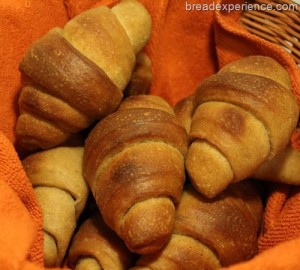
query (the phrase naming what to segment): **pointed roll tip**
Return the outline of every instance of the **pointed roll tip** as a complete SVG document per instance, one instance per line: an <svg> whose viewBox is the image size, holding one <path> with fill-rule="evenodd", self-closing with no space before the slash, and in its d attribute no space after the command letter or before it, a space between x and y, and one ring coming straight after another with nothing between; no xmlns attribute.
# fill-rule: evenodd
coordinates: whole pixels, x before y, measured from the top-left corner
<svg viewBox="0 0 300 270"><path fill-rule="evenodd" d="M214 147L204 141L196 140L191 145L187 156L186 163L187 172L192 183L195 189L206 197L209 198L213 198L225 190L230 183L234 179L234 175L231 167L228 161L225 156Z"/></svg>
<svg viewBox="0 0 300 270"><path fill-rule="evenodd" d="M75 267L74 270L103 270L103 269L99 263L95 258L91 257L82 257L78 262Z"/></svg>
<svg viewBox="0 0 300 270"><path fill-rule="evenodd" d="M121 236L129 249L133 252L140 254L149 254L162 249L169 239L172 233L175 214L175 207L172 201L166 197L154 197L137 203L132 207L131 207L124 217L121 229Z"/></svg>
<svg viewBox="0 0 300 270"><path fill-rule="evenodd" d="M112 11L116 16L121 24L124 28L129 38L133 48L135 54L139 53L146 44L150 38L151 34L152 22L151 17L148 11L142 4L135 0L123 0L112 8Z"/></svg>

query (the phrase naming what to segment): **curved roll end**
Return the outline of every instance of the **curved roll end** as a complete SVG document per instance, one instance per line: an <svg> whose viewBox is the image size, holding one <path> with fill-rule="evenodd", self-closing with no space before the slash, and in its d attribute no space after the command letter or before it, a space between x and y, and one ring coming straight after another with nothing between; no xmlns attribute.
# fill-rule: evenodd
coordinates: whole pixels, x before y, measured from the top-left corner
<svg viewBox="0 0 300 270"><path fill-rule="evenodd" d="M75 270L87 270L85 269L94 270L101 270L103 269L99 264L97 260L93 258L89 258L88 257L80 259L74 269Z"/></svg>
<svg viewBox="0 0 300 270"><path fill-rule="evenodd" d="M68 132L63 130L49 122L45 121L27 113L22 113L19 117L17 121L16 130L16 135L18 144L25 149L32 151L39 149L47 149L55 146L68 140L71 134Z"/></svg>
<svg viewBox="0 0 300 270"><path fill-rule="evenodd" d="M124 0L112 8L112 11L116 16L124 28L129 38L132 45L133 49L136 54L141 51L141 50L145 45L149 39L151 34L151 19L150 15L144 6L137 1L133 0Z"/></svg>
<svg viewBox="0 0 300 270"><path fill-rule="evenodd" d="M215 148L204 141L196 140L191 145L189 149L186 161L186 166L190 179L194 186L198 191L204 195L209 198L213 198L222 191L226 189L234 177L232 169L226 157Z"/></svg>
<svg viewBox="0 0 300 270"><path fill-rule="evenodd" d="M48 234L49 233L44 232L44 263L45 267L55 267L57 264L58 257L57 248L56 242L54 238Z"/></svg>
<svg viewBox="0 0 300 270"><path fill-rule="evenodd" d="M137 203L132 207L129 210L125 215L123 219L123 223L121 229L121 236L130 250L136 253L143 254L149 254L162 249L169 239L172 233L175 214L175 208L173 202L168 198L153 198Z"/></svg>
<svg viewBox="0 0 300 270"><path fill-rule="evenodd" d="M300 160L300 152L293 148L290 144L283 152L279 154L274 158L265 162L254 172L253 177L257 179L276 182L292 185L300 185L300 166L299 168Z"/></svg>

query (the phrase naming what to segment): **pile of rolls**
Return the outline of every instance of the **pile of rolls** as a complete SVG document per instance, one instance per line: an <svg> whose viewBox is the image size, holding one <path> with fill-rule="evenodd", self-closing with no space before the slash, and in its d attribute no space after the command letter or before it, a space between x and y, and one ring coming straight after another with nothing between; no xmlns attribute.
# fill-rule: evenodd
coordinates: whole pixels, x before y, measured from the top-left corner
<svg viewBox="0 0 300 270"><path fill-rule="evenodd" d="M146 9L137 0L124 0L111 8L102 6L83 12L68 22L63 29L55 28L31 45L20 63L23 85L19 99L19 114L16 131L19 147L27 153L22 163L42 209L43 221L45 267L67 266L73 269L136 269L160 270L177 269L216 269L250 259L257 254L264 208L263 201L265 180L299 185L300 154L290 146L290 138L297 125L299 109L291 90L290 78L286 70L271 58L263 56L250 56L231 63L200 83L193 95L185 98L173 107L160 97L146 93L151 84L151 61L142 51L151 35L151 18Z"/></svg>

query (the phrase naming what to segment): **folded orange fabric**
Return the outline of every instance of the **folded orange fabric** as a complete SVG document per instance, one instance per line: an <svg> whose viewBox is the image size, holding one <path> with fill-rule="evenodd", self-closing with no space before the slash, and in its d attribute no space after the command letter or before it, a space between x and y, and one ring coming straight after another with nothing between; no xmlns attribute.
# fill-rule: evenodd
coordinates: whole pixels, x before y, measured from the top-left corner
<svg viewBox="0 0 300 270"><path fill-rule="evenodd" d="M228 270L294 270L299 269L299 251L300 239L299 238L283 243L279 244L273 248L262 253L258 256L247 262L241 263L225 269Z"/></svg>
<svg viewBox="0 0 300 270"><path fill-rule="evenodd" d="M29 255L29 259L41 263L43 258L41 229L42 225L42 217L41 212L31 186L28 181L25 173L13 147L2 133L0 133L0 183L1 187L0 206L0 212L1 226L0 235L2 249L1 250L1 257L0 261L1 269L5 262L9 263L6 269L19 269L15 266L21 264ZM9 258L14 258L14 260L6 260ZM12 264L9 268L9 264Z"/></svg>
<svg viewBox="0 0 300 270"><path fill-rule="evenodd" d="M43 261L42 217L41 210L35 197L30 183L22 167L17 153L13 146L15 142L14 130L17 114L17 99L19 91L20 79L20 74L18 70L18 64L30 44L36 39L42 36L51 28L55 26L64 25L68 19L66 10L62 1L0 1L0 41L2 45L0 51L1 66L0 81L1 104L0 109L0 115L1 119L0 128L0 214L0 239L1 247L0 268L4 270L21 269L42 269Z"/></svg>
<svg viewBox="0 0 300 270"><path fill-rule="evenodd" d="M2 45L0 49L0 58L2 62L2 70L0 74L0 91L2 99L0 110L0 239L0 269L43 269L42 234L42 218L40 209L28 180L22 168L18 154L14 148L15 142L14 130L17 116L17 98L19 93L20 75L18 68L19 61L30 44L53 27L64 25L68 19L86 9L99 5L114 5L119 0L47 0L43 1L35 0L0 0L0 40ZM218 68L232 61L248 55L261 54L273 57L287 69L291 77L295 96L300 100L300 70L285 50L246 32L237 22L241 12L233 11L229 13L218 11L186 11L186 4L211 4L209 0L164 0L158 1L140 0L150 12L153 20L153 33L150 41L145 50L152 60L153 78L151 93L162 96L172 104L191 94L204 78L216 72ZM296 269L300 264L300 219L299 211L300 197L299 188L288 186L270 184L270 194L267 202L264 228L259 243L261 253L252 260L229 268L229 269ZM298 130L292 137L293 147L300 149L300 134ZM241 3L243 1L217 1L222 4Z"/></svg>

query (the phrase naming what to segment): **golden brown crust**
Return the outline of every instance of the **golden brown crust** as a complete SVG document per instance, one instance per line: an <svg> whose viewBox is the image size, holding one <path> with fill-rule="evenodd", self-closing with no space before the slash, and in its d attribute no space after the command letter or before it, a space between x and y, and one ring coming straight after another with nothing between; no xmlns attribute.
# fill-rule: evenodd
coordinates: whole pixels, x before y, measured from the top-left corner
<svg viewBox="0 0 300 270"><path fill-rule="evenodd" d="M173 233L169 242L159 254L156 253L142 256L137 262L136 267L130 268L130 270L143 270L147 269L168 270L182 270L199 269L212 270L216 269L221 268L220 262L214 253L206 246L201 243L197 240L189 236L182 234Z"/></svg>
<svg viewBox="0 0 300 270"><path fill-rule="evenodd" d="M236 203L236 206L247 207L248 210L252 218L251 222L254 222L256 228L260 228L263 218L262 214L264 210L263 207L261 196L262 196L261 188L259 184L260 183L253 182L250 178L249 180L236 183L231 187L229 188L231 193L233 197L241 198L245 203L241 203L241 204ZM250 220L250 215L249 217L247 213L247 215Z"/></svg>
<svg viewBox="0 0 300 270"><path fill-rule="evenodd" d="M258 193L254 186L247 182L243 182L230 186L229 188L214 199L207 199L196 191L191 185L187 185L182 194L181 200L176 210L176 216L174 226L174 231L170 240L163 250L154 254L144 255L139 259L134 269L165 269L170 270L176 269L180 270L197 269L216 269L249 259L257 253L258 249L258 234L262 218L262 203ZM246 190L249 190L250 196L247 195Z"/></svg>
<svg viewBox="0 0 300 270"><path fill-rule="evenodd" d="M188 158L186 164L191 180L193 180L199 191L209 197L213 197L223 190L231 182L238 181L247 177L267 158L270 152L270 147L268 134L263 124L249 113L239 107L223 102L205 102L198 107L193 117L193 122L191 127L190 138L192 145L189 151L189 156L193 158ZM225 158L225 162L216 158L217 152ZM212 189L207 189L209 184ZM255 136L253 136L253 130L255 130ZM197 164L202 164L202 166L197 166ZM260 145L259 149L256 145ZM222 173L221 169L225 170Z"/></svg>
<svg viewBox="0 0 300 270"><path fill-rule="evenodd" d="M181 202L177 210L176 221L174 228L175 232L180 232L192 236L209 247L216 252L223 266L225 266L251 258L257 253L257 237L258 229L255 222L246 207L236 207L235 203L244 203L241 198L234 197L230 194L230 190L225 192L226 195L222 194L214 200L207 200L192 189L188 189L188 191L182 195Z"/></svg>
<svg viewBox="0 0 300 270"><path fill-rule="evenodd" d="M149 109L150 108L163 111L168 113L172 115L174 115L174 111L167 102L163 99L157 96L151 95L147 95L146 99L144 95L138 95L136 96L132 96L129 98L123 100L118 109L119 111L122 110L130 109L135 108L145 108Z"/></svg>
<svg viewBox="0 0 300 270"><path fill-rule="evenodd" d="M35 150L38 148L50 148L54 147L58 143L62 143L70 138L71 134L68 132L61 129L54 124L29 113L23 113L18 118L16 129L16 135L18 142L18 146L23 147L28 150ZM51 134L51 136L48 135Z"/></svg>
<svg viewBox="0 0 300 270"><path fill-rule="evenodd" d="M18 119L16 129L18 145L28 150L46 149L59 145L65 141L73 134L88 127L96 121L115 111L123 98L123 91L130 79L136 60L135 52L137 47L142 48L149 38L151 30L151 20L147 11L138 1L130 0L116 5L114 11L104 6L88 10L78 15L68 22L63 29L59 28L52 29L44 36L32 44L24 56L19 66L23 74L27 76L26 83L32 86L26 86L22 91L19 102L20 119Z"/></svg>
<svg viewBox="0 0 300 270"><path fill-rule="evenodd" d="M136 95L150 94L149 93L152 81L152 76L151 61L147 54L143 52L142 52L137 55L136 64L135 68L134 69L129 83L126 88L124 92L124 96L126 97Z"/></svg>
<svg viewBox="0 0 300 270"><path fill-rule="evenodd" d="M142 266L137 266L130 268L130 270L151 270L151 268ZM171 268L175 270L177 269L173 268ZM165 267L164 269L166 269Z"/></svg>
<svg viewBox="0 0 300 270"><path fill-rule="evenodd" d="M98 261L95 259L91 257L84 257L80 259L79 260L76 265L73 269L76 270L88 270L86 269L93 270L103 270L99 265Z"/></svg>
<svg viewBox="0 0 300 270"><path fill-rule="evenodd" d="M163 248L172 233L175 213L175 207L173 201L166 197L149 197L151 198L133 204L123 217L123 222L119 233L126 243L130 243L130 249L138 251L141 254L149 254L154 252Z"/></svg>
<svg viewBox="0 0 300 270"><path fill-rule="evenodd" d="M231 182L234 177L234 173L232 169L230 164L225 156L217 149L212 145L204 141L200 140L196 140L190 145L186 162L186 168L189 174L189 178L193 184L196 189L207 197L212 198L222 191L226 189Z"/></svg>
<svg viewBox="0 0 300 270"><path fill-rule="evenodd" d="M236 105L249 112L255 117L262 122L269 134L271 146L271 150L269 158L273 158L276 154L284 149L289 141L291 135L296 126L298 117L299 111L295 98L292 93L276 82L260 76L238 73L225 72L213 76L204 81L200 86L196 94L196 101L198 105L210 101L220 101Z"/></svg>
<svg viewBox="0 0 300 270"><path fill-rule="evenodd" d="M283 152L278 155L273 159L265 162L254 172L253 177L257 179L271 181L288 184L293 185L300 185L300 152L293 148L289 145Z"/></svg>
<svg viewBox="0 0 300 270"><path fill-rule="evenodd" d="M34 188L34 192L39 203L40 204L43 216L43 231L44 235L48 234L51 238L48 243L52 241L52 245L47 245L46 246L47 242L44 243L44 255L45 259L44 263L46 267L51 267L60 266L65 255L68 246L74 231L76 227L75 203L72 197L66 192L60 189L53 187L49 187L37 186ZM53 254L57 253L57 257L53 257L52 252ZM51 249L47 248L51 247Z"/></svg>
<svg viewBox="0 0 300 270"><path fill-rule="evenodd" d="M138 142L151 140L158 141L164 141L168 144L176 148L185 156L187 147L185 139L186 133L173 114L168 113L165 111L172 111L169 105L163 101L159 105L157 102L158 97L154 97L150 96L131 97L122 102L125 102L116 113L110 115L97 124L91 133L87 141L87 145L91 145L94 147L86 147L85 152L85 171L88 181L93 180L92 176L97 178L96 170L98 170L99 164L103 162L104 158L117 151L124 149L128 145ZM136 106L130 110L125 108ZM137 103L142 105L132 105L132 103ZM165 105L165 109L160 108ZM146 105L150 108L145 108Z"/></svg>
<svg viewBox="0 0 300 270"><path fill-rule="evenodd" d="M117 5L112 8L112 11L116 16L121 24L124 28L130 40L133 49L135 54L139 53L146 43L150 37L151 33L151 19L150 15L145 8L139 1L131 0L123 0Z"/></svg>
<svg viewBox="0 0 300 270"><path fill-rule="evenodd" d="M100 68L121 91L123 90L128 83L135 64L135 54L129 39L124 29L117 18L113 13L112 10L105 6L100 6L100 7L88 10L75 17L67 23L64 27L63 35L72 45L77 50Z"/></svg>
<svg viewBox="0 0 300 270"><path fill-rule="evenodd" d="M192 120L192 117L194 113L195 109L195 99L194 95L192 95L188 97L183 99L177 103L174 107L174 111L177 117L177 118L182 124L185 128L188 134L190 133L190 128Z"/></svg>
<svg viewBox="0 0 300 270"><path fill-rule="evenodd" d="M42 209L44 238L46 239L44 243L45 263L46 267L60 266L76 226L77 221L84 207L87 200L89 190L82 173L83 147L59 147L53 149L33 154L24 159L22 162L24 169L33 186L34 191Z"/></svg>
<svg viewBox="0 0 300 270"><path fill-rule="evenodd" d="M87 127L97 118L101 118L116 109L122 98L122 94L110 80L103 71L73 48L63 37L61 31L57 28L52 30L40 40L34 43L25 55L20 64L20 69L28 76L41 85L41 87L25 86L25 94L21 93L19 102L20 116L17 122L16 131L17 138L19 145L30 150L34 150L38 148L46 149L64 142L72 133ZM76 122L78 126L71 128L72 124ZM50 126L55 132L49 131ZM77 121L79 116L81 121Z"/></svg>
<svg viewBox="0 0 300 270"><path fill-rule="evenodd" d="M177 120L175 114L166 112L172 108L165 102L159 100L160 98L145 95L126 99L118 111L102 120L91 132L86 140L84 160L84 171L89 184L106 223L117 232L120 237L125 240L128 247L136 253L147 253L159 248L167 241L172 229L174 214L174 208L173 203L179 201L182 188L185 177L184 172L184 159L187 149L187 135L184 129ZM138 206L145 209L150 205L156 205L159 200L161 207L155 207L156 211L140 211L138 218L133 218L138 214L133 214ZM148 226L140 226L142 220L149 221ZM156 224L149 220L158 220L163 219ZM169 226L164 230L164 223ZM136 233L132 231L135 226Z"/></svg>
<svg viewBox="0 0 300 270"><path fill-rule="evenodd" d="M107 270L111 269L122 270L127 270L133 263L134 256L126 247L121 239L111 230L107 226L99 214L97 213L85 221L79 228L79 229L73 238L70 247L68 257L68 264L73 269L100 269ZM85 268L83 267L88 265L91 268Z"/></svg>
<svg viewBox="0 0 300 270"><path fill-rule="evenodd" d="M49 94L61 99L79 110L92 117L101 118L106 112L106 110L113 111L121 100L122 94L102 70L79 52L63 37L62 29L54 28L39 40L34 43L29 49L20 63L20 69L33 80L39 83Z"/></svg>
<svg viewBox="0 0 300 270"><path fill-rule="evenodd" d="M227 72L243 73L257 75L268 78L275 81L279 83L289 90L291 89L291 83L289 75L287 71L277 62L272 58L264 56L257 55L253 56L250 56L230 63L222 68L218 73Z"/></svg>
<svg viewBox="0 0 300 270"><path fill-rule="evenodd" d="M75 133L82 129L91 124L91 119L86 115L82 113L62 100L44 92L39 86L28 85L23 88L19 100L19 109L21 114L26 113L34 115L38 115L43 118L55 123L60 129L70 133Z"/></svg>
<svg viewBox="0 0 300 270"><path fill-rule="evenodd" d="M272 159L285 149L297 124L299 112L296 100L291 90L285 87L286 73L280 65L272 60L260 56L243 59L225 66L220 72L204 80L195 92L196 109L192 119L190 135L191 143L186 162L187 171L195 187L208 197L213 197L226 188L230 183L240 181L252 175L257 168L264 162ZM263 77L263 69L268 74ZM277 80L276 76L277 72L281 74ZM269 62L272 69L266 67Z"/></svg>
<svg viewBox="0 0 300 270"><path fill-rule="evenodd" d="M95 198L103 211L103 214L110 224L116 223L114 227L118 228L121 224L119 220L127 209L133 204L149 198L161 196L169 196L173 201L178 202L180 197L184 176L183 156L178 151L162 142L150 142L140 143L128 146L128 148L115 155L108 160L99 174L99 180L91 185L95 192ZM108 211L113 208L115 211Z"/></svg>

